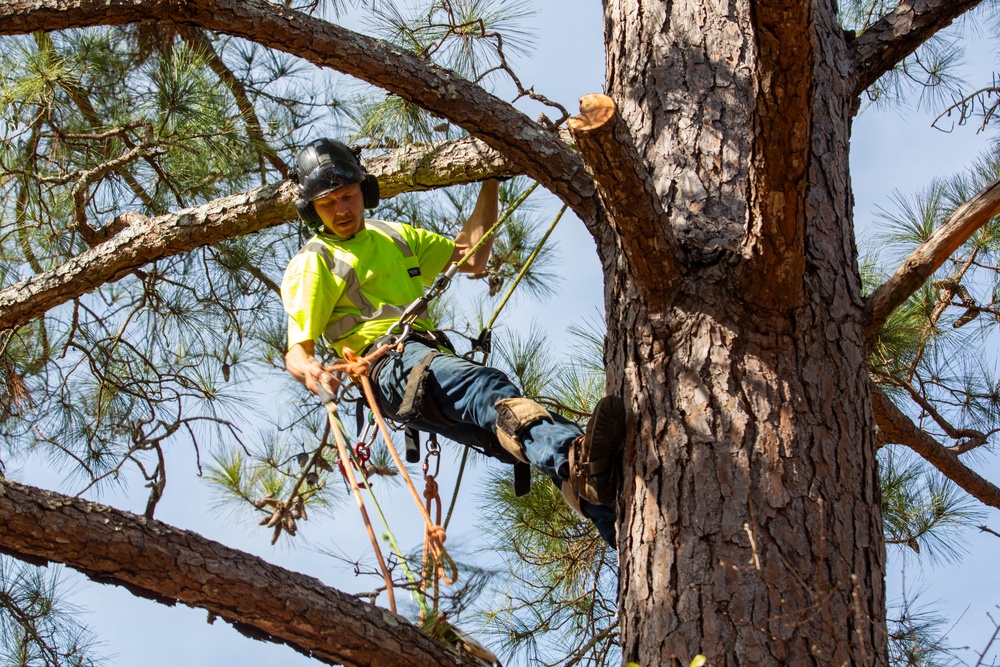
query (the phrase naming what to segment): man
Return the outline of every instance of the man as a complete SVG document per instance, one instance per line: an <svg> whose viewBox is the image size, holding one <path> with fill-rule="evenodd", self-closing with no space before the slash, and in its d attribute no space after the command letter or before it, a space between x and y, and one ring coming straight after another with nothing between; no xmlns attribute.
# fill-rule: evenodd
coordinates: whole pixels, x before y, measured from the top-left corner
<svg viewBox="0 0 1000 667"><path fill-rule="evenodd" d="M364 210L378 205L378 181L366 173L357 154L337 140L319 139L306 146L297 157L298 213L317 233L290 262L280 288L285 309L289 315L286 365L290 373L315 394L320 383L331 395L340 383L315 357L316 343L322 336L327 346L341 356L346 347L360 354L373 350L409 304L421 296L439 273L460 259L497 223L497 181L483 182L474 211L454 240L403 224L365 219ZM572 422L526 398L502 372L455 356L446 348L425 313L416 320L400 354L385 355L370 373L379 408L386 417L506 459L526 462L553 479L573 508L593 521L606 541L615 547L615 503L617 492L617 464L625 434L625 410L619 397L606 397L597 404L585 434ZM492 245L491 238L459 269L470 274L485 271Z"/></svg>

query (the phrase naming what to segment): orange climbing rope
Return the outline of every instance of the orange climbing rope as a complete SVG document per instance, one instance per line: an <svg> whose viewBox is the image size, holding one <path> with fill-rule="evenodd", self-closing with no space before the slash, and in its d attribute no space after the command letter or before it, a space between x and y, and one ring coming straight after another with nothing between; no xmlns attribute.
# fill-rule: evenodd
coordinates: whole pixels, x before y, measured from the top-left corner
<svg viewBox="0 0 1000 667"><path fill-rule="evenodd" d="M345 372L356 385L360 385L390 454L394 461L425 521L424 557L426 570L429 557L435 573L434 596L436 609L439 580L452 585L457 579L457 567L445 549L446 532L441 523L441 506L437 483L433 475L425 475L426 487L422 501L393 443L387 426L376 401L369 376L372 363L392 350L395 345L383 345L369 354L359 358L349 347L343 350L343 362L325 368L330 373ZM386 581L391 609L395 611L392 582L379 548L356 481L353 474L346 474L353 491ZM350 455L337 425L331 425L336 437L338 452L346 472L352 470ZM325 390L321 396L332 420L336 415L336 407L331 396L323 397ZM431 519L431 511L436 497L436 519Z"/></svg>
<svg viewBox="0 0 1000 667"><path fill-rule="evenodd" d="M352 471L350 456L342 435L336 424L331 424L337 446L338 454L343 466L344 474L348 481L363 519L385 581L390 610L396 612L393 583L382 554L362 497L358 483ZM333 403L328 403L326 407L332 419L335 415L336 407Z"/></svg>

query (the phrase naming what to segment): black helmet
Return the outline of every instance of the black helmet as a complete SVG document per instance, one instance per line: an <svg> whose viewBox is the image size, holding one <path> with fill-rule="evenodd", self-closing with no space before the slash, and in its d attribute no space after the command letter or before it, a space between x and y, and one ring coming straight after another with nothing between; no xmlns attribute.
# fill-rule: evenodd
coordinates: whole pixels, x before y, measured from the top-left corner
<svg viewBox="0 0 1000 667"><path fill-rule="evenodd" d="M322 229L323 225L312 204L313 201L339 188L356 183L361 184L365 208L375 208L379 201L379 190L376 178L368 174L363 167L357 154L342 142L327 138L322 138L314 141L301 150L297 157L297 166L295 173L299 188L296 209L306 224L317 229Z"/></svg>

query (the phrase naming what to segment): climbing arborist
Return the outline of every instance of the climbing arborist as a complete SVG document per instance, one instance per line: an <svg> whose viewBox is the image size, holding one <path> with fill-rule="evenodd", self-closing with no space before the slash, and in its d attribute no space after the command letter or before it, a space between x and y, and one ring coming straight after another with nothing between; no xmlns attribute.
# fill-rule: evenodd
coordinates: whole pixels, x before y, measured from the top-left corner
<svg viewBox="0 0 1000 667"><path fill-rule="evenodd" d="M314 356L318 339L342 358L347 348L361 355L388 339L407 306L419 299L441 271L456 263L487 234L497 220L498 182L483 182L474 211L454 240L408 225L365 218L364 212L379 203L378 181L364 169L359 154L341 142L325 138L313 141L298 154L295 175L299 186L296 207L301 219L316 233L288 265L280 288L284 307L289 316L286 365L290 373L315 394L320 382L331 395L340 383ZM432 432L512 463L525 462L552 479L561 489L568 503L595 524L604 539L615 547L615 505L620 454L626 427L622 399L610 395L597 402L585 434L572 422L523 396L503 372L457 356L423 311L412 323L400 354L383 355L369 371L379 408L385 416L423 431ZM493 243L490 237L459 267L464 273L484 272Z"/></svg>

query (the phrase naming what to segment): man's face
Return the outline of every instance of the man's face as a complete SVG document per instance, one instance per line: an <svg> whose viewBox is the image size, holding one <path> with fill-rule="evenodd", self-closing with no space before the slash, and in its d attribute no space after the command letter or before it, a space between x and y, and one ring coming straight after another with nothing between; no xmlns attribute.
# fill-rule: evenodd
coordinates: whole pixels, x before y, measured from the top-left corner
<svg viewBox="0 0 1000 667"><path fill-rule="evenodd" d="M313 201L314 208L328 231L341 238L349 238L364 228L364 203L360 184L352 184L337 189Z"/></svg>

